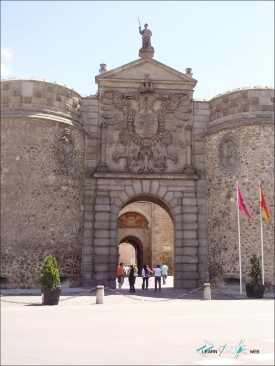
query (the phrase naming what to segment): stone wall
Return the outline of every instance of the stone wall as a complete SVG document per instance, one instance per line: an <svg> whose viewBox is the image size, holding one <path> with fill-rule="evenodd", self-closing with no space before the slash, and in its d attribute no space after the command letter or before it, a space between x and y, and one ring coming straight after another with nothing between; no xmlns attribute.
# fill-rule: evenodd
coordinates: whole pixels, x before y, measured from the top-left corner
<svg viewBox="0 0 275 366"><path fill-rule="evenodd" d="M218 280L233 278L239 279L238 233L236 181L239 182L245 201L254 220L249 220L244 213L240 210L240 219L243 281L248 277L250 265L249 259L253 253L260 256L261 252L259 197L259 182L261 180L272 223L263 222L265 281L274 284L274 224L274 163L274 112L274 90L259 88L251 90L240 90L217 97L210 101L210 118L209 127L205 137L206 149L207 212L209 252L209 264L210 278Z"/></svg>
<svg viewBox="0 0 275 366"><path fill-rule="evenodd" d="M72 286L79 284L81 273L81 259L83 242L84 166L86 133L82 129L77 116L77 106L73 106L74 91L41 81L17 81L2 84L2 95L8 94L2 106L1 139L2 178L1 201L1 286L26 288L38 286L39 270L47 254L52 254L56 257L61 276L65 279L69 279ZM57 95L64 97L68 92L72 95L66 101L71 107L71 112L66 113L64 106L65 100L56 101ZM52 107L48 107L47 100L52 96ZM56 104L60 103L60 110L56 111ZM37 113L37 105L39 101L39 107L40 113ZM23 98L29 98L26 103Z"/></svg>
<svg viewBox="0 0 275 366"><path fill-rule="evenodd" d="M253 215L259 216L257 183L261 180L272 220L274 205L274 147L274 90L270 87L243 88L220 94L209 101L192 99L196 80L152 59L140 59L111 71L104 70L95 78L99 88L97 94L89 97L79 94L65 85L37 79L12 79L1 82L2 150L2 266L1 283L10 287L37 287L40 266L48 253L54 254L57 258L62 278L69 276L72 286L80 283L84 286L102 284L115 287L118 253L118 243L131 229L122 233L117 227L118 216L133 206L139 212L138 201L145 201L143 214L150 222L149 232L137 239L146 246L143 259L154 265L154 261L166 261L174 274L175 288L193 288L208 281L208 267L212 277L238 277L236 242L236 179L240 182L245 197ZM259 225L256 219L251 222L241 215L244 274L248 273L249 257L252 251L259 253ZM272 282L274 267L272 259L274 234L272 225L264 224L266 280Z"/></svg>

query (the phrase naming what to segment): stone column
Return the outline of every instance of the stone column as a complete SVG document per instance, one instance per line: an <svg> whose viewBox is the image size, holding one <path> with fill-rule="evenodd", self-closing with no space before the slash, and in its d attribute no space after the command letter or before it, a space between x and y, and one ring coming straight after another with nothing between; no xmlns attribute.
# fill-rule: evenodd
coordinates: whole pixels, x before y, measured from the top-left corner
<svg viewBox="0 0 275 366"><path fill-rule="evenodd" d="M191 135L192 127L189 125L187 125L186 128L186 164L183 169L183 173L186 174L196 174L197 172L193 165L192 164L192 140Z"/></svg>
<svg viewBox="0 0 275 366"><path fill-rule="evenodd" d="M101 130L100 149L100 162L98 165L96 170L99 172L107 172L108 170L108 166L106 163L106 134L107 124L104 122L102 122L100 126Z"/></svg>
<svg viewBox="0 0 275 366"><path fill-rule="evenodd" d="M186 163L187 165L191 165L192 163L192 150L191 133L192 127L189 125L187 125L186 128Z"/></svg>

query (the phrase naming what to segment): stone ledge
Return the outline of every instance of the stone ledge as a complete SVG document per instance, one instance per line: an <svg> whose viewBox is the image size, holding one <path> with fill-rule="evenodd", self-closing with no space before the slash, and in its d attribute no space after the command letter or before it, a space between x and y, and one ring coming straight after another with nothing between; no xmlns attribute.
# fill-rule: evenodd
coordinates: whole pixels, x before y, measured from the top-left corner
<svg viewBox="0 0 275 366"><path fill-rule="evenodd" d="M221 130L239 127L241 126L256 125L264 125L262 124L269 125L274 125L274 116L271 115L259 118L241 119L236 119L228 121L225 121L217 125L208 128L207 132L204 133L203 137L210 135Z"/></svg>
<svg viewBox="0 0 275 366"><path fill-rule="evenodd" d="M197 180L199 175L195 174L190 175L184 174L172 174L174 173L168 174L150 174L128 173L101 173L95 172L97 173L93 173L93 177L97 179L129 179L140 180L147 179L154 180L158 179L177 180Z"/></svg>
<svg viewBox="0 0 275 366"><path fill-rule="evenodd" d="M13 113L9 114L4 112L2 108L2 112L1 117L3 119L29 119L27 118L34 119L47 120L55 122L62 123L69 125L74 126L80 129L88 135L90 134L86 131L86 129L80 123L80 122L75 120L69 116L63 115L49 111L48 113L46 112L42 113L38 113L27 111L23 113Z"/></svg>

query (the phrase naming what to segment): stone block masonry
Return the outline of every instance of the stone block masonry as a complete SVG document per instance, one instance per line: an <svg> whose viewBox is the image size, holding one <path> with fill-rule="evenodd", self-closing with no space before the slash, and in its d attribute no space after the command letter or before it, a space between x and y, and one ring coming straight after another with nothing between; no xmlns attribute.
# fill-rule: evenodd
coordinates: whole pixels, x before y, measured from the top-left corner
<svg viewBox="0 0 275 366"><path fill-rule="evenodd" d="M144 57L111 71L103 70L96 78L98 93L89 97L79 94L68 86L46 80L30 79L10 79L1 81L1 152L2 158L1 219L1 287L37 287L40 267L48 253L56 256L62 278L69 278L71 286L88 286L103 285L114 288L116 284L116 269L119 257L118 244L125 239L135 240L139 263L146 261L152 266L165 260L173 273L175 288L194 288L210 280L218 282L228 278L238 278L238 261L236 212L236 179L240 184L247 204L255 220L250 222L241 214L241 232L243 275L247 277L249 270L249 258L254 253L260 256L258 180L262 183L272 222L274 211L274 89L270 87L247 87L220 94L209 100L193 100L193 92L197 82L190 73L183 74L153 59ZM268 284L274 284L274 225L263 222L265 270L265 279ZM118 218L130 211L143 217L147 228L118 228Z"/></svg>

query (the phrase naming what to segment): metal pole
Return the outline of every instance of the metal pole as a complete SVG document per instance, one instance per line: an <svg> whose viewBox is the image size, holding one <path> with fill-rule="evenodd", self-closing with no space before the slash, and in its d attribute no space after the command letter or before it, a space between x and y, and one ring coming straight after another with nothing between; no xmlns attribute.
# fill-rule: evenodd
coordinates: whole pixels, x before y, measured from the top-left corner
<svg viewBox="0 0 275 366"><path fill-rule="evenodd" d="M260 201L260 221L261 237L261 248L262 264L262 283L264 286L264 261L263 244L263 236L262 219L262 212L261 203L262 199L261 190L261 184L259 181L259 185Z"/></svg>
<svg viewBox="0 0 275 366"><path fill-rule="evenodd" d="M238 222L238 232L239 250L239 258L240 276L240 294L242 294L242 276L241 259L241 250L240 233L240 227L239 210L239 196L238 181L236 182L237 188L237 204Z"/></svg>

